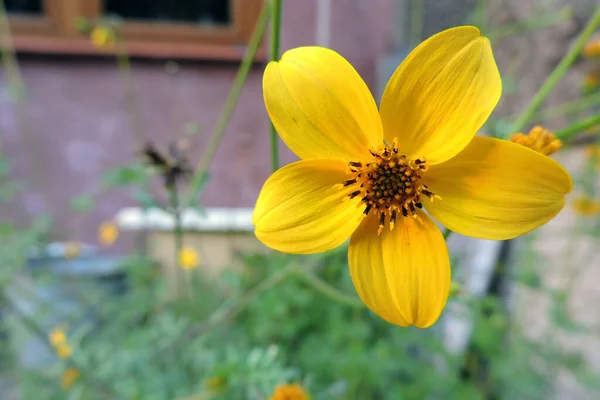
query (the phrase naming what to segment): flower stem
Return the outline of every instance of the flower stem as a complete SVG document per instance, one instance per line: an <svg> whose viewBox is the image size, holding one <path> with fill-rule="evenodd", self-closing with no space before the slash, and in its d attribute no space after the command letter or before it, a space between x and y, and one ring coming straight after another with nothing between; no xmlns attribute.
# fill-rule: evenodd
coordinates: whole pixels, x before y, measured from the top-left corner
<svg viewBox="0 0 600 400"><path fill-rule="evenodd" d="M421 42L423 33L424 7L423 0L411 0L410 5L410 44L411 48L415 47Z"/></svg>
<svg viewBox="0 0 600 400"><path fill-rule="evenodd" d="M265 31L269 15L268 6L264 5L249 42L246 54L239 68L235 78L234 83L229 93L223 110L219 117L209 142L195 170L185 202L183 203L186 207L190 205L198 195L204 183L207 169L213 157L226 128L237 103L239 96L244 85Z"/></svg>
<svg viewBox="0 0 600 400"><path fill-rule="evenodd" d="M228 320L234 317L242 311L255 299L268 290L277 285L289 277L292 273L298 269L297 264L291 264L283 268L265 279L234 301L228 301L216 310L204 321L191 326L175 341L158 350L153 356L159 357L183 346L190 340L206 334Z"/></svg>
<svg viewBox="0 0 600 400"><path fill-rule="evenodd" d="M487 28L487 13L488 1L486 0L477 0L476 7L476 18L478 27L481 31L486 32Z"/></svg>
<svg viewBox="0 0 600 400"><path fill-rule="evenodd" d="M143 141L139 110L137 104L133 82L133 75L130 61L125 44L122 39L118 31L116 34L116 56L118 69L124 85L126 106L131 117L134 140L134 144L137 150L141 149L143 145Z"/></svg>
<svg viewBox="0 0 600 400"><path fill-rule="evenodd" d="M452 232L449 228L445 228L444 232L443 233L443 237L446 241L448 237L449 237Z"/></svg>
<svg viewBox="0 0 600 400"><path fill-rule="evenodd" d="M167 188L169 192L169 202L174 221L173 235L174 237L174 265L176 270L174 276L176 277L175 282L176 286L175 290L178 291L180 278L179 280L181 268L180 263L180 255L183 245L183 233L181 217L181 212L179 196L176 187L174 186Z"/></svg>
<svg viewBox="0 0 600 400"><path fill-rule="evenodd" d="M564 141L568 140L573 136L589 128L600 124L600 114L587 118L560 130L555 132L555 136L560 139Z"/></svg>
<svg viewBox="0 0 600 400"><path fill-rule="evenodd" d="M364 304L357 298L346 294L333 287L310 272L310 270L304 269L302 270L298 269L298 277L300 278L310 285L317 291L329 298L339 303L342 303L349 306L357 308L363 308Z"/></svg>
<svg viewBox="0 0 600 400"><path fill-rule="evenodd" d="M598 93L592 94L570 102L565 103L555 107L544 109L534 114L532 120L537 121L542 121L556 118L573 113L583 111L600 104L600 92Z"/></svg>
<svg viewBox="0 0 600 400"><path fill-rule="evenodd" d="M520 132L531 119L534 114L546 98L553 88L560 80L577 58L593 33L600 24L600 5L596 10L586 26L570 49L563 57L559 63L548 77L519 118L514 124L512 128L512 132Z"/></svg>
<svg viewBox="0 0 600 400"><path fill-rule="evenodd" d="M492 43L507 36L513 35L522 34L528 31L540 29L552 26L568 19L572 16L571 6L565 6L559 10L550 14L540 15L513 23L504 25L495 30L491 30L487 35Z"/></svg>
<svg viewBox="0 0 600 400"><path fill-rule="evenodd" d="M278 61L279 59L281 28L281 12L282 0L271 0L271 24L270 47L270 61ZM272 122L270 122L271 159L272 169L274 173L279 167L278 140L278 135Z"/></svg>

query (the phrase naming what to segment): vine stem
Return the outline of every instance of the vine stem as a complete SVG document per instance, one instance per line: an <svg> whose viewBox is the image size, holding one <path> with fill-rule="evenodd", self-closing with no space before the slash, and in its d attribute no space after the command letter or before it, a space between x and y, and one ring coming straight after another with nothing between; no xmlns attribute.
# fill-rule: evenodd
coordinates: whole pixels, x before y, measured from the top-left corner
<svg viewBox="0 0 600 400"><path fill-rule="evenodd" d="M234 110L248 75L253 62L255 58L266 28L269 16L269 7L265 4L262 10L249 42L246 54L241 64L235 77L234 83L228 95L223 110L220 115L208 144L201 158L198 163L191 181L187 196L182 204L187 208L194 200L198 195L206 178L206 172L215 153L219 143L222 138L231 116Z"/></svg>
<svg viewBox="0 0 600 400"><path fill-rule="evenodd" d="M271 24L270 47L270 61L279 61L281 29L281 12L282 0L271 0ZM278 140L278 134L271 120L270 125L271 162L272 170L274 173L279 167Z"/></svg>
<svg viewBox="0 0 600 400"><path fill-rule="evenodd" d="M132 121L132 128L136 149L141 149L144 144L142 132L140 115L137 103L134 86L132 69L130 59L124 42L119 32L116 33L116 56L118 69L124 85L125 91L125 99L129 114L131 115Z"/></svg>
<svg viewBox="0 0 600 400"><path fill-rule="evenodd" d="M555 136L561 140L565 141L569 139L573 136L589 128L600 124L600 114L587 118L560 130L555 132Z"/></svg>
<svg viewBox="0 0 600 400"><path fill-rule="evenodd" d="M563 57L559 63L548 77L534 97L532 99L527 107L513 125L511 132L520 132L531 119L535 113L554 87L557 84L577 58L593 33L600 24L600 6L598 6L586 26L570 49Z"/></svg>
<svg viewBox="0 0 600 400"><path fill-rule="evenodd" d="M0 294L0 300L8 306L8 309L27 329L40 338L44 345L54 352L54 349L48 341L48 336L43 328L32 318L23 312L18 305L14 303L10 297L4 294ZM98 390L98 394L101 394L103 398L110 399L114 399L113 394L104 383L94 378L92 374L87 371L71 357L65 359L65 362L79 372L82 379Z"/></svg>
<svg viewBox="0 0 600 400"><path fill-rule="evenodd" d="M344 293L322 280L307 269L302 270L298 269L297 272L297 276L311 286L317 291L334 301L356 308L364 308L364 304L357 298L353 296L350 296Z"/></svg>

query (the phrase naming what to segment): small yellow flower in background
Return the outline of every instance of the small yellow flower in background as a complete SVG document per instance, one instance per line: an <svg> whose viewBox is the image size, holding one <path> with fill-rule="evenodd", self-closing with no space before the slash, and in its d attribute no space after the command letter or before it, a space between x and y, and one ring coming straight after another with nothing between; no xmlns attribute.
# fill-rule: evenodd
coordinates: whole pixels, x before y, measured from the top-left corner
<svg viewBox="0 0 600 400"><path fill-rule="evenodd" d="M198 267L199 263L199 257L197 253L194 249L190 248L182 248L179 253L179 264L182 269L189 270Z"/></svg>
<svg viewBox="0 0 600 400"><path fill-rule="evenodd" d="M51 330L48 336L49 342L50 342L52 346L57 347L61 345L66 344L67 340L67 338L66 334L64 330L60 328L53 328L55 329Z"/></svg>
<svg viewBox="0 0 600 400"><path fill-rule="evenodd" d="M102 25L98 25L93 28L90 34L90 38L92 43L96 48L104 50L110 50L114 48L116 39L115 35L114 30Z"/></svg>
<svg viewBox="0 0 600 400"><path fill-rule="evenodd" d="M48 335L48 339L51 345L55 348L57 355L61 358L65 358L69 357L72 353L72 349L67 340L67 336L64 329L61 326L56 328L52 329Z"/></svg>
<svg viewBox="0 0 600 400"><path fill-rule="evenodd" d="M600 145L595 144L584 147L584 151L585 155L589 158L600 158Z"/></svg>
<svg viewBox="0 0 600 400"><path fill-rule="evenodd" d="M450 260L443 235L431 217L456 233L494 241L511 239L537 228L552 219L564 206L566 194L573 189L569 173L553 159L511 142L492 138L475 136L495 107L501 96L502 84L489 41L474 27L464 26L443 31L418 45L393 74L384 92L379 110L367 86L352 66L334 50L318 47L302 47L287 51L278 62L269 63L264 73L263 92L266 109L282 140L302 160L283 167L268 177L259 195L253 215L256 236L264 244L278 251L297 254L314 254L335 248L350 238L348 261L353 283L362 301L375 313L388 322L402 326L428 327L436 322L445 306L451 286Z"/></svg>
<svg viewBox="0 0 600 400"><path fill-rule="evenodd" d="M61 386L64 391L69 390L73 385L80 375L79 371L73 368L69 368L63 372L61 380Z"/></svg>
<svg viewBox="0 0 600 400"><path fill-rule="evenodd" d="M225 387L227 382L226 378L225 378L221 376L217 376L209 378L205 381L205 386L211 390L213 392L219 392Z"/></svg>
<svg viewBox="0 0 600 400"><path fill-rule="evenodd" d="M600 86L600 71L589 71L584 77L584 88L587 90L592 90Z"/></svg>
<svg viewBox="0 0 600 400"><path fill-rule="evenodd" d="M276 387L273 392L269 400L309 400L309 396L305 392L300 385L296 384L283 384Z"/></svg>
<svg viewBox="0 0 600 400"><path fill-rule="evenodd" d="M592 58L600 56L600 38L596 38L589 41L584 48L582 52L583 56L588 58Z"/></svg>
<svg viewBox="0 0 600 400"><path fill-rule="evenodd" d="M72 353L72 349L70 345L66 343L64 343L56 346L55 347L56 352L59 357L62 358L66 358L70 357Z"/></svg>
<svg viewBox="0 0 600 400"><path fill-rule="evenodd" d="M119 230L117 225L112 221L107 221L100 224L98 231L98 239L101 244L105 246L109 246L115 243L118 238L119 234Z"/></svg>
<svg viewBox="0 0 600 400"><path fill-rule="evenodd" d="M585 196L580 196L573 202L572 207L577 214L585 216L590 216L595 215L600 213L600 201L597 201Z"/></svg>
<svg viewBox="0 0 600 400"><path fill-rule="evenodd" d="M72 259L76 258L80 255L81 251L81 247L79 243L77 242L71 241L66 243L64 247L63 254L66 259Z"/></svg>
<svg viewBox="0 0 600 400"><path fill-rule="evenodd" d="M593 145L586 146L584 149L584 153L588 159L588 161L591 161L595 169L596 168L600 168L600 145L596 144L591 144ZM591 133L595 133L593 132L588 132Z"/></svg>
<svg viewBox="0 0 600 400"><path fill-rule="evenodd" d="M529 134L519 133L512 135L509 139L509 141L522 145L536 151L537 152L546 155L550 155L556 153L562 146L562 141L556 138L554 134L540 126L536 126L530 130Z"/></svg>

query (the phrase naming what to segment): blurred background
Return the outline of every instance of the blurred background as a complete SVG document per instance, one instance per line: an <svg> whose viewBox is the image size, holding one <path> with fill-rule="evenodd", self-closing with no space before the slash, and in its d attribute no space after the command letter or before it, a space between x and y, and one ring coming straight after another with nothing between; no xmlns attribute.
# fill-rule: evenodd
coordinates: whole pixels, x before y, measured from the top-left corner
<svg viewBox="0 0 600 400"><path fill-rule="evenodd" d="M576 186L564 210L551 222L535 232L510 242L481 241L454 235L449 238L454 280L452 298L438 324L426 330L400 328L383 322L361 305L347 272L346 246L319 256L290 256L269 251L252 234L251 211L262 185L271 172L269 122L262 98L262 73L268 60L272 3L259 0L0 0L0 399L290 399L597 399L600 391L600 276L598 171L600 151L595 141L600 125L584 124L554 157L571 172ZM281 52L297 46L318 45L335 49L357 69L378 100L390 75L416 44L443 29L464 24L477 25L490 40L503 78L503 99L480 134L508 138L512 124L580 36L598 5L597 0L284 0L281 11ZM600 109L600 33L592 30L583 50L529 121L525 133L537 123L554 132L597 116ZM280 143L281 165L294 161L296 157Z"/></svg>

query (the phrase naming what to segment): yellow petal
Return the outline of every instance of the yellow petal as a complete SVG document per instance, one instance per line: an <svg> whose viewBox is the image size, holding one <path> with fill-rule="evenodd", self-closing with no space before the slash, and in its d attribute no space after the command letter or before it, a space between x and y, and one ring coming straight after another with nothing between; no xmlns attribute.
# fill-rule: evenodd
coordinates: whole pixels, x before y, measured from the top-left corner
<svg viewBox="0 0 600 400"><path fill-rule="evenodd" d="M352 66L341 56L332 50L319 47L301 47L285 52L280 62L270 62L265 71L263 81L264 101L270 117L281 138L296 155L303 159L325 159L361 160L369 155L368 151L370 147L382 144L383 138L381 123L375 102L367 86Z"/></svg>
<svg viewBox="0 0 600 400"><path fill-rule="evenodd" d="M363 302L375 313L388 322L402 326L414 325L421 328L429 327L438 319L447 301L451 280L450 262L446 244L441 233L433 221L424 212L419 212L419 220L409 217L400 217L393 231L386 228L377 236L379 222L375 215L369 216L353 235L349 246L349 263L351 276L355 287Z"/></svg>
<svg viewBox="0 0 600 400"><path fill-rule="evenodd" d="M500 240L510 239L530 231L549 221L561 210L565 203L564 196L572 190L572 181L567 171L554 160L521 145L497 139L476 136L466 149L454 158L442 164L431 167L427 172L424 181L435 194L441 196L442 200L423 203L432 216L447 227L458 233L478 238Z"/></svg>
<svg viewBox="0 0 600 400"><path fill-rule="evenodd" d="M400 149L411 158L425 157L433 164L444 162L460 152L465 147L491 114L501 95L501 78L493 56L489 40L481 35L476 27L457 27L442 32L426 40L413 50L392 76L383 95L380 112L384 128L385 139L389 142L397 136Z"/></svg>
<svg viewBox="0 0 600 400"><path fill-rule="evenodd" d="M280 251L289 253L306 254L321 252L337 247L349 238L360 222L362 210L358 208L360 201L359 197L351 200L347 197L348 191L333 187L351 178L345 162L334 160L302 160L288 165L275 172L264 184L256 204L253 216L256 237L267 246Z"/></svg>

